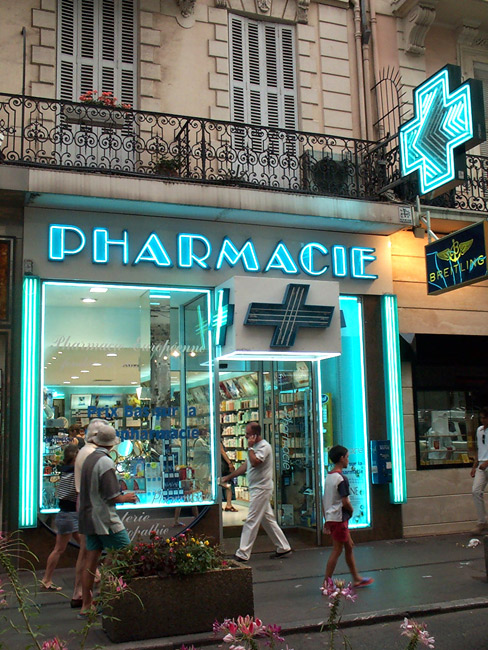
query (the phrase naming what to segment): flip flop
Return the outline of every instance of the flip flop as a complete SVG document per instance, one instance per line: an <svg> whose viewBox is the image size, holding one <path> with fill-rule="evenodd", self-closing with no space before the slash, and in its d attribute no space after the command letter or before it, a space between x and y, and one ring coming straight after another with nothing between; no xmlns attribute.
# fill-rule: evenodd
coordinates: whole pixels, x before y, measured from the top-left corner
<svg viewBox="0 0 488 650"><path fill-rule="evenodd" d="M52 582L49 586L45 585L41 580L40 585L41 591L52 592L57 592L62 591L62 587L59 586L55 586Z"/></svg>
<svg viewBox="0 0 488 650"><path fill-rule="evenodd" d="M70 603L70 607L74 609L81 608L83 602L81 598L79 599L71 599Z"/></svg>
<svg viewBox="0 0 488 650"><path fill-rule="evenodd" d="M363 578L360 583L356 584L353 585L354 588L360 588L368 586L374 583L374 579L370 577L366 578Z"/></svg>
<svg viewBox="0 0 488 650"><path fill-rule="evenodd" d="M225 511L238 512L238 509L233 506L229 507L225 507L224 509Z"/></svg>

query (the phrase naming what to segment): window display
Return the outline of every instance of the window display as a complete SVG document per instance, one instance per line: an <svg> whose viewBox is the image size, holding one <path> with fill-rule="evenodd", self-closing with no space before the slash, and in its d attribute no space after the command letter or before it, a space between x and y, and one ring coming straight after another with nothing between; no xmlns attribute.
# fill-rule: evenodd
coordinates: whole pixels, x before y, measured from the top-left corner
<svg viewBox="0 0 488 650"><path fill-rule="evenodd" d="M42 434L42 481L41 512L53 512L56 508L56 489L63 446L67 443L69 423L86 427L92 418L102 418L113 424L122 442L112 450L121 489L138 492L139 507L212 503L215 497L213 458L213 400L210 369L212 365L210 333L208 329L210 293L204 290L120 286L46 282L43 287L44 309L43 336L45 401Z"/></svg>

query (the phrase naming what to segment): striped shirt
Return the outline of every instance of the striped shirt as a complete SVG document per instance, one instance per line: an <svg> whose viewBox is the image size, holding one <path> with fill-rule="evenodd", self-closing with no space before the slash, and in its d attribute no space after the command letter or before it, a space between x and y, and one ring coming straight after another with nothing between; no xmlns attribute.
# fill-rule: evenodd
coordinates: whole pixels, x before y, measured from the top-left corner
<svg viewBox="0 0 488 650"><path fill-rule="evenodd" d="M115 466L109 455L110 449L98 447L85 460L82 467L80 491L79 516L79 531L86 535L106 535L123 531L125 528L115 509L114 499L121 494L119 483L115 471Z"/></svg>
<svg viewBox="0 0 488 650"><path fill-rule="evenodd" d="M77 492L76 492L74 476L74 465L67 465L60 468L60 478L57 485L56 494L58 499L60 510L66 512L72 512L76 511Z"/></svg>

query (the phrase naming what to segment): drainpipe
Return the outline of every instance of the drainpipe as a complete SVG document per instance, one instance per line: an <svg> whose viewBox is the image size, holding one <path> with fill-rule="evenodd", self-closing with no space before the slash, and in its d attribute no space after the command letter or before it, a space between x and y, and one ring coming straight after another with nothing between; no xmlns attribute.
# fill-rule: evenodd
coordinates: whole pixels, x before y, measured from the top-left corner
<svg viewBox="0 0 488 650"><path fill-rule="evenodd" d="M356 63L358 82L358 91L360 122L360 139L367 139L365 100L364 97L364 80L362 60L362 43L361 20L360 0L352 0L354 11L355 44L356 48Z"/></svg>
<svg viewBox="0 0 488 650"><path fill-rule="evenodd" d="M376 85L380 79L379 62L377 27L376 6L376 0L369 0L371 35L373 58L373 75L374 73L373 83L376 93L376 110L379 111L378 93L378 89ZM382 139L385 135L383 131L383 125L380 125L378 133L374 135L373 139Z"/></svg>
<svg viewBox="0 0 488 650"><path fill-rule="evenodd" d="M367 0L361 0L360 8L361 8L362 53L363 57L364 85L366 117L366 125L367 137L369 140L373 139L372 134L372 114L371 91L370 56L370 45L371 33L367 23Z"/></svg>

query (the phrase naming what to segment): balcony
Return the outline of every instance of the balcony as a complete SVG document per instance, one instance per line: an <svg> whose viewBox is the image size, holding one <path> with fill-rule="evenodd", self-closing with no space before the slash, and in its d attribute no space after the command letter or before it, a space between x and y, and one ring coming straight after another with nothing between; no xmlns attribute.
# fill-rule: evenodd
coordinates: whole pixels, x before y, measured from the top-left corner
<svg viewBox="0 0 488 650"><path fill-rule="evenodd" d="M248 188L278 192L383 202L393 199L403 203L413 201L416 193L415 184L400 179L397 139L379 143L349 138L175 115L105 107L40 98L0 94L0 162L7 165L85 172L168 181ZM488 158L469 155L467 181L454 192L435 200L440 206L488 213Z"/></svg>

